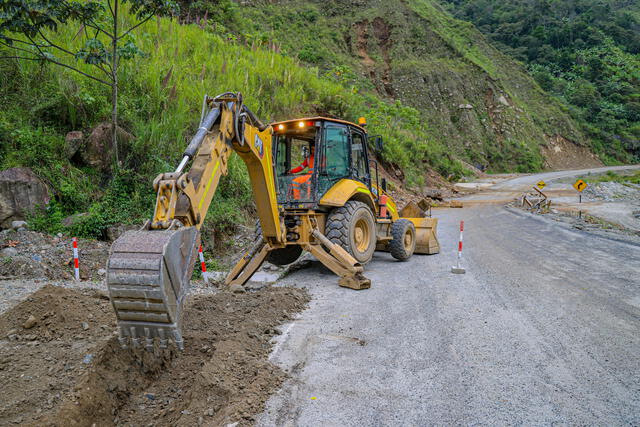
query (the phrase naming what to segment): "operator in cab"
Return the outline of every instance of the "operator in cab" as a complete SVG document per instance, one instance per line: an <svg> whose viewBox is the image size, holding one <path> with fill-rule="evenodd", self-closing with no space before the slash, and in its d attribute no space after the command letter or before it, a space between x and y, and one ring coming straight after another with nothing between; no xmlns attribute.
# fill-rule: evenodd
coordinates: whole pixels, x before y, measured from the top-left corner
<svg viewBox="0 0 640 427"><path fill-rule="evenodd" d="M290 170L290 174L297 174L307 169L307 172L293 179L292 183L293 195L294 199L299 200L301 199L301 194L304 192L308 201L311 197L311 182L310 182L314 167L315 146L311 145L309 149L306 145L303 149L303 153L304 161L298 166Z"/></svg>

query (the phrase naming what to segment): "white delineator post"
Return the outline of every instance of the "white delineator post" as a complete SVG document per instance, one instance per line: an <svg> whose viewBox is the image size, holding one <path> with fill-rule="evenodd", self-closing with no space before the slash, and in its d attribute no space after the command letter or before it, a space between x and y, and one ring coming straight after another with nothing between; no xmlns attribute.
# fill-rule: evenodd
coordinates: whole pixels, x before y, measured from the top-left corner
<svg viewBox="0 0 640 427"><path fill-rule="evenodd" d="M72 241L73 248L74 268L75 280L80 282L79 265L79 258L78 253L77 238L73 236Z"/></svg>
<svg viewBox="0 0 640 427"><path fill-rule="evenodd" d="M202 245L200 245L198 250L200 263L201 265L201 270L203 278L206 284L207 282L208 284L208 276L206 273L206 266L203 254L203 250Z"/></svg>
<svg viewBox="0 0 640 427"><path fill-rule="evenodd" d="M452 273L459 274L464 274L465 270L461 265L461 264L463 241L464 221L460 221L460 235L458 249L457 264L456 266L452 266L451 271Z"/></svg>

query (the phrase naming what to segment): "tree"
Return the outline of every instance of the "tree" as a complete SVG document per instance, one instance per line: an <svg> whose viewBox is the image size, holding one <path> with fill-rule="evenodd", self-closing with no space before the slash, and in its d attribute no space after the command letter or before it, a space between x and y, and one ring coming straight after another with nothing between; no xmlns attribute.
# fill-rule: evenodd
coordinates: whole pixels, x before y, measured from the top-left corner
<svg viewBox="0 0 640 427"><path fill-rule="evenodd" d="M102 0L98 1L58 0L0 0L0 47L4 47L6 55L1 55L0 59L13 59L28 60L52 63L78 73L111 88L112 116L112 141L115 165L117 169L119 161L117 136L118 122L118 68L122 59L131 59L142 53L131 39L130 35L137 28L155 16L177 14L179 10L177 2L170 0ZM78 31L75 38L83 36L84 42L79 44L73 40L57 41L53 36L61 26L78 24ZM123 10L127 5L134 21L121 29ZM91 65L95 72L88 72L77 67L80 62Z"/></svg>

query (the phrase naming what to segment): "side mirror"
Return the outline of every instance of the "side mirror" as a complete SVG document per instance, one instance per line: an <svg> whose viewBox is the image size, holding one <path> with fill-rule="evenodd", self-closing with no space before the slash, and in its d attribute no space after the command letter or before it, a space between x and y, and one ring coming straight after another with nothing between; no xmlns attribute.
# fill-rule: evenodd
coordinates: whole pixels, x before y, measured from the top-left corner
<svg viewBox="0 0 640 427"><path fill-rule="evenodd" d="M382 153L384 147L384 143L382 137L380 136L375 136L373 141L374 143L374 148L377 154L378 152L378 154Z"/></svg>
<svg viewBox="0 0 640 427"><path fill-rule="evenodd" d="M386 178L382 178L381 184L382 190L386 192L387 190L387 182Z"/></svg>

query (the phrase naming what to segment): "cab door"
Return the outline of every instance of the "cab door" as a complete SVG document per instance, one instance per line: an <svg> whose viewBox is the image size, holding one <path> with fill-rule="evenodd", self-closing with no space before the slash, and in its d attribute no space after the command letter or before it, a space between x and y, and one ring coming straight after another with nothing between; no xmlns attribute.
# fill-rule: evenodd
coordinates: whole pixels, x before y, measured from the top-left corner
<svg viewBox="0 0 640 427"><path fill-rule="evenodd" d="M355 128L351 128L350 142L351 172L352 178L362 182L370 188L370 176L367 153L366 152L366 138L363 132Z"/></svg>

